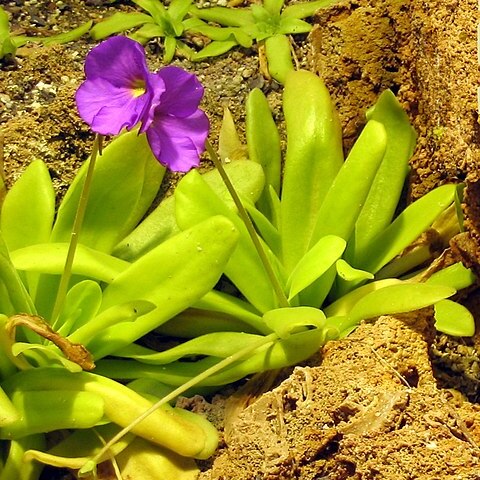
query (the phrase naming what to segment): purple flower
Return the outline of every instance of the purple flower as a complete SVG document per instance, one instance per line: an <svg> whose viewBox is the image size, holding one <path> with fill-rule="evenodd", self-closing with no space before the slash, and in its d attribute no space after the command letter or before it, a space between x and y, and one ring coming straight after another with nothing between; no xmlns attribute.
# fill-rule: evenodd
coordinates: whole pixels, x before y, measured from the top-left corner
<svg viewBox="0 0 480 480"><path fill-rule="evenodd" d="M176 171L184 172L199 164L199 157L204 150L209 128L209 122L206 115L198 106L203 96L203 87L195 76L179 68L171 66L160 69L155 75L162 79L165 89L161 95L159 104L155 108L152 123L146 131L148 141L152 150L161 163Z"/></svg>
<svg viewBox="0 0 480 480"><path fill-rule="evenodd" d="M143 48L140 44L128 38L119 36L110 38L97 46L88 55L85 64L86 81L77 89L76 100L79 114L91 127L94 132L105 135L115 135L125 128L129 130L141 122L140 133L145 132L153 154L164 165L175 171L186 171L199 164L199 156L204 150L209 128L208 119L203 111L198 108L203 95L203 88L194 75L176 67L165 67L154 73L149 72Z"/></svg>

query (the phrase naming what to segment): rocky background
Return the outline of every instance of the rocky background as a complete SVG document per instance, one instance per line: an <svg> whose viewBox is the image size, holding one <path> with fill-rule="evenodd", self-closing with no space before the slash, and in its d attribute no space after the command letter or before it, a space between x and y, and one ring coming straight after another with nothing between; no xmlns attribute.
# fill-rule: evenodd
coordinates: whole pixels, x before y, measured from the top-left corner
<svg viewBox="0 0 480 480"><path fill-rule="evenodd" d="M479 480L480 476L480 335L470 339L455 339L434 333L429 310L398 319L384 317L373 324L364 324L345 341L331 342L317 358L291 372L268 378L271 389L266 388L267 377L260 377L259 384L248 383L234 395L184 401L186 407L206 412L223 433L223 443L215 458L203 464L202 480L328 480L359 479ZM385 88L392 89L405 107L418 133L418 145L411 163L411 177L405 201L417 198L436 186L451 181L467 183L465 205L467 233L455 247L469 265L478 268L477 244L480 233L480 190L479 135L477 93L479 74L476 48L478 15L476 0L340 0L337 5L321 11L313 19L315 26L309 37L301 36L293 38L299 65L315 70L325 81L340 111L345 137L345 150L349 149L363 125L365 111ZM0 132L4 140L4 159L7 183L12 184L32 158L43 158L48 164L60 197L89 152L92 135L77 115L73 100L74 91L83 79L83 60L94 42L86 37L68 45L44 47L31 44L19 50L17 58L2 62L0 69ZM215 142L224 106L229 106L242 131L244 98L250 89L258 85L268 96L277 119L281 120L281 86L260 75L256 48L249 51L239 50L210 61L192 65L182 59L174 62L198 74L206 89L204 106L212 121L212 138ZM88 20L98 20L119 10L135 10L130 1L74 0L67 2L48 0L7 0L2 4L11 15L13 32L30 35L69 30ZM160 45L154 42L147 47L152 68L160 67ZM69 473L46 471L44 479L69 478ZM473 293L466 301L477 311L477 294ZM175 180L170 176L164 190Z"/></svg>

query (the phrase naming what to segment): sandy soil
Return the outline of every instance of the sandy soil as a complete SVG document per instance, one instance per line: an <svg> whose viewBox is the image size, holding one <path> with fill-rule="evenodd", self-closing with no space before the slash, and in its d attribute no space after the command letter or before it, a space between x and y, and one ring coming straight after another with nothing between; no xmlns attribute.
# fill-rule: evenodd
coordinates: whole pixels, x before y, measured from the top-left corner
<svg viewBox="0 0 480 480"><path fill-rule="evenodd" d="M329 343L320 356L276 380L273 390L260 394L250 383L234 397L217 396L211 404L200 398L184 402L185 406L208 413L223 433L223 443L213 461L203 463L202 480L299 479L478 480L480 476L480 337L458 339L434 334L428 311L400 319L386 318L362 326L345 341ZM446 181L467 181L469 194L465 203L470 237L479 236L479 147L476 89L479 82L476 48L477 1L473 0L345 0L317 15L310 39L295 38L299 62L322 75L336 102L345 132L345 149L349 148L364 123L364 113L383 89L390 88L397 93L420 136L414 157L408 198L415 198ZM17 64L0 66L0 128L5 138L5 167L10 184L32 158L46 159L60 195L87 154L91 135L76 113L72 95L82 79L83 58L93 42L83 39L67 46L43 47L30 46L22 50ZM241 126L245 96L253 86L260 86L268 95L277 117L281 119L279 86L259 75L257 51L237 51L216 60L194 65L177 59L176 63L196 73L206 86L205 107L212 121L213 141L225 106L229 106ZM16 32L43 33L55 24L61 30L121 9L132 9L131 3L94 0L65 2L61 8L50 0L13 1L6 4ZM149 46L149 59L153 68L160 66L157 44ZM478 263L475 241L472 248L465 248L473 265ZM476 295L468 300L473 307L478 303ZM53 479L55 475L49 471L44 478Z"/></svg>
<svg viewBox="0 0 480 480"><path fill-rule="evenodd" d="M480 405L473 405L455 390L438 390L432 371L425 334L428 329L428 312L398 319L384 316L374 324L365 324L344 341L332 342L325 347L317 366L297 367L291 376L272 391L256 397L249 392L238 393L226 402L224 432L226 446L201 476L201 480L299 479L304 480L385 479L408 480L454 479L458 480L477 479L480 471L480 434Z"/></svg>

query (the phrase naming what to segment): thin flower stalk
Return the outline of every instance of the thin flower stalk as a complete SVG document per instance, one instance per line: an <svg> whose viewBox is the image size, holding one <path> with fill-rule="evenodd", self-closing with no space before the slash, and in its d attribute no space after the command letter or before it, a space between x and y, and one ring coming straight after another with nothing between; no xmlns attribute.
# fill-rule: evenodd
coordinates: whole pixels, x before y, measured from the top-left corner
<svg viewBox="0 0 480 480"><path fill-rule="evenodd" d="M222 163L209 141L207 139L206 144L206 149L209 155L218 171L234 202L251 238L257 252L261 260L263 266L272 284L280 306L286 308L290 306L289 302L277 277L274 272L272 267L262 246L253 224L239 197L224 168Z"/></svg>
<svg viewBox="0 0 480 480"><path fill-rule="evenodd" d="M80 477L88 475L93 471L95 471L96 465L109 451L112 447L134 428L159 408L216 373L244 357L262 346L276 341L278 338L278 333L272 333L264 337L254 344L246 347L225 358L188 381L184 383L174 390L156 402L140 416L121 430L113 437L78 471ZM208 149L208 141L207 143L207 151Z"/></svg>
<svg viewBox="0 0 480 480"><path fill-rule="evenodd" d="M80 198L77 211L72 229L70 241L64 268L61 277L52 315L52 324L54 325L62 310L68 289L69 282L72 274L72 268L80 234L88 202L89 195L92 183L97 156L102 154L103 135L96 134L92 150L92 152L85 179Z"/></svg>

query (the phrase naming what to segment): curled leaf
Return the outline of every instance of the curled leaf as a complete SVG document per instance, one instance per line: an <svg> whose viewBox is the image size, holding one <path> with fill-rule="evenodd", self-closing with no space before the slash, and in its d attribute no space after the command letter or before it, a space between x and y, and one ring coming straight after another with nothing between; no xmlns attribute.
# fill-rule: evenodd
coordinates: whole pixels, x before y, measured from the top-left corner
<svg viewBox="0 0 480 480"><path fill-rule="evenodd" d="M79 365L83 370L93 370L95 367L92 357L88 350L82 345L73 343L56 332L40 317L34 315L21 314L10 317L6 327L7 331L12 338L15 338L15 329L19 326L25 327L33 331L37 334L53 343L60 349L67 359Z"/></svg>
<svg viewBox="0 0 480 480"><path fill-rule="evenodd" d="M326 317L322 311L318 309L310 307L293 307L289 308L285 308L275 309L268 312L263 316L265 322L281 339L285 339L294 333L299 331L303 331L312 327L323 329L325 326Z"/></svg>

